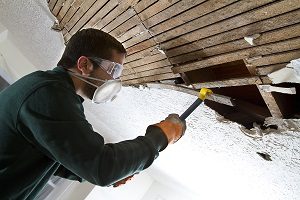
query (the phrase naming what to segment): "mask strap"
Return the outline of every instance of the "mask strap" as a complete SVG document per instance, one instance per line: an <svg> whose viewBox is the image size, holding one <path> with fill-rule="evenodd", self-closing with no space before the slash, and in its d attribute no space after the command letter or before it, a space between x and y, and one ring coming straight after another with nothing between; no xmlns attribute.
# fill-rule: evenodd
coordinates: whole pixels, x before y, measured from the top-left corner
<svg viewBox="0 0 300 200"><path fill-rule="evenodd" d="M73 76L93 86L97 88L98 87L100 86L96 85L89 81L88 81L84 79L89 79L98 81L102 82L106 82L106 80L99 79L91 77L87 77L79 74L67 69L68 73Z"/></svg>

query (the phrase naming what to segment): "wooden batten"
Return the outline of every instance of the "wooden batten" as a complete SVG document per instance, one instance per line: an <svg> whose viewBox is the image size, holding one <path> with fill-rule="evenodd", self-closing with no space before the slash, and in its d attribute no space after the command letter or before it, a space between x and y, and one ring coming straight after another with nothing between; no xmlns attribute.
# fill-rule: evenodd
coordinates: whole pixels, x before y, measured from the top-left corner
<svg viewBox="0 0 300 200"><path fill-rule="evenodd" d="M286 66L291 60L300 58L300 7L299 0L290 0L278 1L270 0L250 1L228 0L185 0L121 0L48 0L49 10L57 17L66 44L76 32L86 28L96 28L109 33L120 41L127 50L122 79L125 85L151 83L151 84L172 83L189 85L193 92L202 87L212 88L221 94L232 96L237 99L236 108L217 105L217 101L211 100L207 104L218 111L228 111L228 116L233 120L247 124L247 127L252 127L251 123L256 120L261 123L268 116L279 118L293 114L292 108L285 109L284 100L297 101L296 95L280 94L273 92L267 92L260 89L259 84L273 84L267 75ZM244 37L256 36L252 43L248 43ZM299 88L292 85L286 85L287 89L294 86L298 92ZM255 110L251 115L251 109L246 109L247 105ZM164 86L178 90L175 86ZM180 88L181 91L188 88ZM249 97L248 90L251 94Z"/></svg>
<svg viewBox="0 0 300 200"><path fill-rule="evenodd" d="M193 85L195 89L199 89L204 87L205 88L212 88L229 87L238 86L249 85L253 85L260 84L262 83L259 77L256 76L254 77L237 78L231 79L218 81L199 83L193 84Z"/></svg>

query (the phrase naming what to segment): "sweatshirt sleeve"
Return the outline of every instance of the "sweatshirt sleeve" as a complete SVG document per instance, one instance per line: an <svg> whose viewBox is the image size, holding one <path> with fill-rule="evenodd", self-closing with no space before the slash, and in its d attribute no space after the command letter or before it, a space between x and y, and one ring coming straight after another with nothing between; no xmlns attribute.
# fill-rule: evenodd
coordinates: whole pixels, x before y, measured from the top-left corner
<svg viewBox="0 0 300 200"><path fill-rule="evenodd" d="M60 163L74 174L94 184L102 186L108 186L126 177L139 172L151 165L154 160L167 145L167 139L160 128L151 125L147 128L145 136L140 136L135 139L113 144L104 144L104 140L101 135L93 131L92 127L85 118L81 102L78 97L73 91L58 84L52 84L40 88L31 94L23 104L19 111L17 128L28 140L50 158Z"/></svg>

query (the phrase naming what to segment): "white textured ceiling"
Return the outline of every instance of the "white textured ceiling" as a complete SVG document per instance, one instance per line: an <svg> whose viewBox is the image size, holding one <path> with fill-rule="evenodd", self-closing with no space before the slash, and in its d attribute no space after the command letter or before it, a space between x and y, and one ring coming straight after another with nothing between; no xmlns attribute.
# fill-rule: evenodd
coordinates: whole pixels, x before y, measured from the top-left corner
<svg viewBox="0 0 300 200"><path fill-rule="evenodd" d="M254 140L247 137L241 132L238 125L234 123L221 123L217 121L214 111L204 106L200 106L187 121L188 126L186 134L178 143L167 148L148 171L156 179L166 184L176 185L177 182L198 193L204 199L300 199L300 133L271 134L259 140ZM174 91L152 89L124 88L118 98L110 104L94 105L89 102L84 102L87 116L93 126L105 137L108 142L134 138L144 134L147 125L158 122L172 112L181 113L193 102L195 97ZM0 21L9 31L13 36L13 41L23 53L39 69L52 68L60 56L63 48L62 36L50 29L54 21L46 8L46 1L22 0L15 1L7 0L0 0ZM269 153L274 161L267 162L257 155L256 151Z"/></svg>
<svg viewBox="0 0 300 200"><path fill-rule="evenodd" d="M53 68L56 64L64 48L62 35L61 34L51 30L51 28L55 20L48 9L46 0L0 0L0 21L8 30L11 35L12 41L30 61L36 68L41 69Z"/></svg>
<svg viewBox="0 0 300 200"><path fill-rule="evenodd" d="M176 185L176 182L198 193L204 199L300 199L300 133L287 132L281 135L277 134L270 134L261 139L254 140L244 135L238 124L229 122L221 124L217 119L214 111L205 106L200 106L187 120L187 130L185 136L176 144L168 147L155 162L154 166L148 171L156 179L166 184ZM149 89L141 89L128 87L123 89L121 93L114 102L101 105L96 105L88 101L84 103L87 115L96 130L106 138L108 142L115 142L125 139L131 139L144 134L147 126L158 122L163 119L170 113L176 113L180 114L195 100L194 96L169 90ZM264 152L270 154L273 161L266 161L259 157L256 152Z"/></svg>

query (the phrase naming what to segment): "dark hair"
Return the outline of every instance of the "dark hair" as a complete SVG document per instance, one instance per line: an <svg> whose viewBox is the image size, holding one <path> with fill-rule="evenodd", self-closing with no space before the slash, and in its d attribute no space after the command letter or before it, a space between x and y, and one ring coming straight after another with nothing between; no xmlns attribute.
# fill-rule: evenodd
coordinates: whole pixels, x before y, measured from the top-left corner
<svg viewBox="0 0 300 200"><path fill-rule="evenodd" d="M112 50L114 49L121 53L126 53L126 51L122 44L112 36L109 34L100 30L96 29L88 28L90 29L84 29L79 31L72 36L67 44L63 54L60 60L57 65L67 68L75 67L77 61L80 56L95 57L99 57L105 59L110 59L112 55Z"/></svg>

